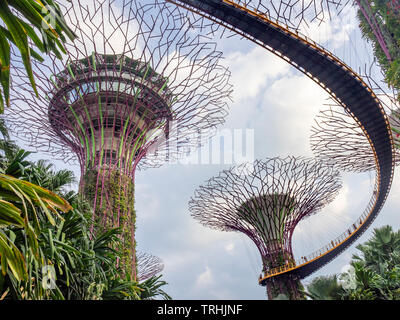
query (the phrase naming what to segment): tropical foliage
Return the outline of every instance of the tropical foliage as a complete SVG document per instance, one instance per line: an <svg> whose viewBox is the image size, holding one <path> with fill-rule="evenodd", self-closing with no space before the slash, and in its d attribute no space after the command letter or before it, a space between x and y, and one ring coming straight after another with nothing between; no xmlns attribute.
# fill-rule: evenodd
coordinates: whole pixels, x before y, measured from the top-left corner
<svg viewBox="0 0 400 320"><path fill-rule="evenodd" d="M31 63L31 58L43 61L42 57L35 49L43 53L47 53L52 52L60 58L65 51L63 44L67 38L73 40L77 37L70 28L66 24L56 1L50 0L2 0L0 3L0 79L1 83L0 96L0 114L4 109L4 102L9 105L10 76L11 54L14 49L18 51L24 65L34 91L37 93Z"/></svg>
<svg viewBox="0 0 400 320"><path fill-rule="evenodd" d="M4 132L2 140L7 140L7 150L0 149L0 168L5 174L0 174L0 299L74 299L78 300L117 299L136 299L171 298L161 289L167 283L159 276L148 279L142 283L121 278L121 273L117 267L117 260L121 258L119 253L111 248L118 247L121 232L118 228L94 235L90 234L91 216L92 209L77 193L68 190L68 186L75 181L73 173L67 170L55 171L52 164L42 160L34 162L26 160L30 153L20 149L8 139L8 135L3 125Z"/></svg>
<svg viewBox="0 0 400 320"><path fill-rule="evenodd" d="M314 279L307 287L307 294L311 299L320 300L342 299L345 300L400 300L400 231L394 232L390 226L385 226L374 230L373 235L370 240L357 246L359 254L353 255L349 271L338 276L320 277Z"/></svg>
<svg viewBox="0 0 400 320"><path fill-rule="evenodd" d="M360 9L358 11L358 18L360 22L360 28L363 35L366 39L372 42L375 56L386 76L386 82L391 86L398 90L400 89L400 12L399 1L375 0L366 0L361 2L365 10L371 17L373 16L379 25L384 40L391 58L391 62L387 57L385 53L382 49L376 36L373 29L370 26L367 20Z"/></svg>
<svg viewBox="0 0 400 320"><path fill-rule="evenodd" d="M6 147L4 152L1 156L2 162L0 169L0 264L1 271L0 276L0 288L6 274L17 282L26 281L29 277L27 254L40 265L40 250L38 242L38 235L40 232L40 226L39 219L43 214L50 223L54 223L54 217L62 211L67 213L71 208L69 203L54 193L41 187L24 180L18 179L23 170L24 161L23 160L25 151L20 150L15 153L13 158L6 159L10 154L12 149L16 150L16 147L10 147L12 144L9 140L8 134L3 121L1 125L3 134L2 145ZM17 236L14 230L19 230L25 245L29 245L30 249L29 252L25 252L15 244ZM17 159L22 159L17 163Z"/></svg>

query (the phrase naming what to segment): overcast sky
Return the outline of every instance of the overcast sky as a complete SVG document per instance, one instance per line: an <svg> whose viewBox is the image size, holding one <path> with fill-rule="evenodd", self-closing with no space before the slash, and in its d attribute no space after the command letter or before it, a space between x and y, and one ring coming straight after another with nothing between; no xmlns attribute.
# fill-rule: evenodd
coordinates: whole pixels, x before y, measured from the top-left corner
<svg viewBox="0 0 400 320"><path fill-rule="evenodd" d="M226 164L214 165L199 164L195 165L174 164L137 173L136 181L137 235L138 246L143 250L161 257L165 264L164 277L169 282L168 291L174 299L266 299L265 288L258 285L258 279L262 266L258 251L249 239L239 233L215 231L202 226L190 217L187 204L195 189L230 165ZM328 95L314 82L272 54L246 40L236 38L219 40L225 56L225 63L231 69L234 88L233 101L226 123L223 127L225 133L229 130L241 129L245 138L245 129L253 130L255 158L260 159L269 157L293 155L298 156L312 156L309 144L310 129L315 116L327 101ZM342 189L335 201L318 214L299 224L293 239L296 257L311 253L345 231L363 212L371 196L374 183L374 173L344 174ZM362 41L358 33L354 10L348 10L340 17L323 26L312 26L307 35L331 50L356 70L372 58L370 47ZM400 199L396 192L400 182L395 178L391 193L382 211L371 227L355 244L322 269L302 281L307 285L315 276L338 273L349 263L356 244L366 240L371 236L373 228L388 224L398 230L399 224L396 214Z"/></svg>
<svg viewBox="0 0 400 320"><path fill-rule="evenodd" d="M196 188L232 164L223 162L221 157L221 164L167 164L161 167L136 173L136 194L137 230L136 237L139 250L158 256L163 260L165 267L163 273L164 279L170 284L164 288L174 299L266 299L266 289L257 284L262 265L257 249L251 241L239 233L214 231L202 226L189 216L188 203ZM226 123L220 129L227 135L233 135L235 129L244 134L242 139L254 135L254 158L297 156L313 156L309 144L310 129L315 116L327 101L328 96L316 83L264 49L248 41L236 37L229 39L217 39L225 57L224 64L230 68L234 87L233 100ZM359 174L343 174L343 187L335 200L318 214L299 224L293 239L296 258L311 253L342 233L362 214L371 196L374 183L374 173ZM354 10L350 10L322 27L313 25L307 33L312 38L323 45L356 69L372 56L370 48L359 37ZM366 240L371 236L373 228L389 224L396 230L399 226L399 220L396 216L400 200L398 193L400 181L395 177L391 193L382 211L371 227L351 248L314 274L303 280L306 285L316 276L337 273L350 261L355 245ZM62 163L55 160L58 170L67 167ZM36 154L34 158L48 158L47 155ZM79 168L74 166L74 171L79 175Z"/></svg>

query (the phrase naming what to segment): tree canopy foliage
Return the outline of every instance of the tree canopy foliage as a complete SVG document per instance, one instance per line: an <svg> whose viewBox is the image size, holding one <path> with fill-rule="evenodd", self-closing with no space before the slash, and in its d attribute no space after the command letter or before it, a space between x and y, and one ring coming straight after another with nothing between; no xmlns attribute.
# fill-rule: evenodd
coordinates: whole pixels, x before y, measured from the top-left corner
<svg viewBox="0 0 400 320"><path fill-rule="evenodd" d="M0 80L1 84L0 91L0 113L3 113L4 108L4 104L9 104L10 76L10 67L12 67L12 52L18 52L21 57L32 86L37 94L34 76L31 64L31 59L44 60L40 53L48 53L53 52L57 57L61 58L61 53L66 53L63 44L68 38L73 40L77 37L70 27L66 24L57 2L52 0L2 0L0 3Z"/></svg>
<svg viewBox="0 0 400 320"><path fill-rule="evenodd" d="M372 27L360 8L358 11L358 17L360 24L360 28L363 35L366 39L372 42L375 56L385 74L387 84L400 91L400 1L396 0L366 0L361 2L365 11L368 15L370 20L374 19L378 25L383 39L385 43L390 56L389 60L381 46L375 33L377 29Z"/></svg>
<svg viewBox="0 0 400 320"><path fill-rule="evenodd" d="M67 170L55 171L53 165L44 160L33 162L26 159L31 153L22 150L10 140L3 121L0 126L2 134L0 148L0 299L72 299L76 300L119 299L152 299L156 298L171 299L162 287L168 284L161 279L161 275L154 276L140 283L122 277L117 262L121 254L112 248L118 247L120 229L113 229L95 235L90 233L91 217L91 207L80 195L69 189L75 178L72 172Z"/></svg>

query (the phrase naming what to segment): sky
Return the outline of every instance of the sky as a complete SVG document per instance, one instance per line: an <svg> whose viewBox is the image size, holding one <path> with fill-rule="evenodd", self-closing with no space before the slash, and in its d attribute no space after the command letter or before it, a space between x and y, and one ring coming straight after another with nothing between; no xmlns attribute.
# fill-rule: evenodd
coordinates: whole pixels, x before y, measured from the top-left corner
<svg viewBox="0 0 400 320"><path fill-rule="evenodd" d="M224 232L208 229L191 218L187 205L197 187L231 165L227 164L171 164L137 173L136 180L137 238L139 248L161 257L165 265L164 276L169 285L167 291L175 299L266 299L265 287L259 286L257 281L262 266L257 247L243 234L232 232ZM245 137L247 129L254 132L254 154L256 159L279 156L313 156L309 143L310 128L317 113L327 101L328 95L315 83L280 59L253 43L236 38L219 40L226 64L231 69L234 88L233 99L227 120L221 131L241 130ZM310 253L321 247L340 234L364 211L371 195L374 182L374 173L355 174L343 173L343 187L334 201L314 216L299 224L295 231L293 241L295 257ZM354 9L322 26L312 25L307 35L333 52L356 70L362 66L363 61L371 61L371 48L359 37ZM357 244L367 240L371 236L373 229L387 224L392 225L395 230L399 228L399 221L396 216L400 198L396 193L400 182L395 177L390 195L383 209L371 227L347 250L320 270L303 280L305 286L316 276L338 273L344 270L349 262Z"/></svg>
<svg viewBox="0 0 400 320"><path fill-rule="evenodd" d="M193 158L136 173L135 181L137 225L136 237L138 250L160 257L164 264L163 279L169 283L164 289L174 299L219 300L223 299L238 300L266 300L266 288L258 285L258 279L262 266L257 248L246 236L236 232L223 232L209 229L201 225L190 216L187 204L197 188L222 170L230 167L233 163L232 155L240 150L226 150L225 158L214 156L218 163ZM223 64L230 68L234 90L226 123L219 128L225 137L234 137L235 132L248 142L241 151L248 150L250 158L261 159L269 157L304 156L313 157L309 143L310 130L317 112L327 103L328 94L310 79L268 51L247 40L234 37L220 39L216 37L220 50L224 52ZM346 230L363 212L372 194L374 182L374 172L360 174L342 173L343 186L334 201L315 215L300 223L295 231L293 239L295 257L306 255L323 246ZM372 58L371 48L359 35L354 9L350 9L322 26L313 25L304 32L311 38L333 52L356 70ZM314 277L342 272L351 259L351 255L356 252L355 246L371 237L374 228L389 224L396 230L400 227L397 216L400 203L399 189L400 179L395 175L391 192L384 207L370 228L348 249L328 264L302 281L306 286ZM54 160L57 169L71 168L79 176L79 168ZM45 154L34 154L33 159L50 158Z"/></svg>

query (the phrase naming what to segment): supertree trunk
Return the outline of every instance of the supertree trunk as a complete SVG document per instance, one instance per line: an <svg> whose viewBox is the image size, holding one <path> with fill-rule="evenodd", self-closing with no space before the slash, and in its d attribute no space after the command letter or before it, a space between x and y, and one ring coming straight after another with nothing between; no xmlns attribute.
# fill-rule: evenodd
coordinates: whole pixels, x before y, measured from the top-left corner
<svg viewBox="0 0 400 320"><path fill-rule="evenodd" d="M290 300L305 300L305 296L303 292L303 287L299 279L295 275L289 274L284 274L279 276L278 276L267 279L266 285L268 300L272 300L276 299L280 295L284 295Z"/></svg>
<svg viewBox="0 0 400 320"><path fill-rule="evenodd" d="M83 182L82 193L89 202L94 204L95 209L93 213L94 223L93 229L95 233L104 232L108 231L113 228L121 228L121 241L115 249L121 254L121 260L118 261L118 267L124 277L128 277L135 281L137 277L135 229L136 229L136 215L134 207L135 202L134 189L134 181L132 177L123 173L119 170L104 169L93 169L88 171L83 178Z"/></svg>

